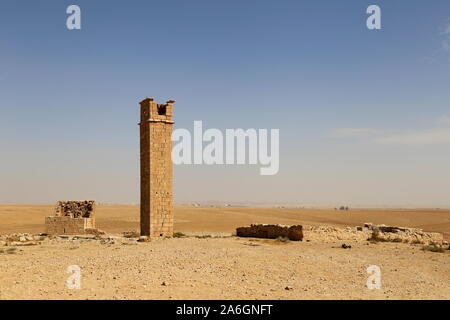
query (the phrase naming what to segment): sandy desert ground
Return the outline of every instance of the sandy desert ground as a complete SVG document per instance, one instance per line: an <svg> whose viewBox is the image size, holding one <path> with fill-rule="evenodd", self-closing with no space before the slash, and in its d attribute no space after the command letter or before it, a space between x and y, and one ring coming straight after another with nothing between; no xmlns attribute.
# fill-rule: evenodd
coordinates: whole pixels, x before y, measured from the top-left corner
<svg viewBox="0 0 450 320"><path fill-rule="evenodd" d="M450 210L379 210L375 209L367 210L336 211L331 209L286 209L231 207L201 207L179 206L175 208L175 231L190 233L231 233L235 232L236 227L243 226L253 223L270 223L291 225L295 224L345 226L359 226L367 222L397 226L422 228L426 231L443 233L445 239L450 240ZM43 222L45 217L52 214L55 205L0 205L0 234L17 233L21 232L34 233L44 232L44 226ZM96 216L97 227L109 233L120 233L126 231L139 230L139 206L113 205L115 206L98 206Z"/></svg>
<svg viewBox="0 0 450 320"><path fill-rule="evenodd" d="M450 241L450 211L440 210L355 210L345 211L300 209L175 207L176 230L191 235L213 235L217 238L190 237L158 240L146 243L125 243L81 239L68 241L44 242L39 246L19 247L14 254L0 254L0 299L450 299L450 251L437 253L421 250L421 245L397 243L350 243L353 249L341 249L341 242L282 242L274 240L231 238L236 227L253 223L266 223L353 226L368 222L391 225L422 228L426 231L440 232ZM0 234L43 232L43 218L52 212L54 206L0 206ZM97 210L97 224L100 229L113 234L138 229L138 206L99 206ZM80 291L66 289L67 269L68 265L79 265L82 274ZM378 290L369 290L366 286L368 275L366 269L371 265L380 266L382 274L382 287Z"/></svg>

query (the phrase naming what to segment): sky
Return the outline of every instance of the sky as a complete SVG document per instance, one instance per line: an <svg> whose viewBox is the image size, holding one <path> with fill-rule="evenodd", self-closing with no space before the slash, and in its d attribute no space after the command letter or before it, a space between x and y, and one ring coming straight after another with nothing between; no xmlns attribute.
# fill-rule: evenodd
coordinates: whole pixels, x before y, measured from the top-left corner
<svg viewBox="0 0 450 320"><path fill-rule="evenodd" d="M275 176L260 176L258 165L176 165L174 171L175 202L215 201L250 203L273 203L312 206L369 206L450 207L450 2L446 0L423 1L345 0L272 1L262 0L122 1L48 0L42 1L2 0L0 4L0 203L54 203L59 200L90 199L105 203L138 203L139 197L139 101L148 96L161 103L174 98L175 128L192 129L194 120L202 120L204 128L260 128L280 130L280 170ZM73 3L81 8L81 30L67 30L67 7ZM381 8L381 30L368 30L366 8L373 3Z"/></svg>

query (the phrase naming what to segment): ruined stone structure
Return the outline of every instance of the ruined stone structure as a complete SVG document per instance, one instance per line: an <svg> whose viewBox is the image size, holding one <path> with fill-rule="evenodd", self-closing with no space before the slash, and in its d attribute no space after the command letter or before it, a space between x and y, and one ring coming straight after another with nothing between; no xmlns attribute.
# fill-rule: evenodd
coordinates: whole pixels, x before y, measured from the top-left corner
<svg viewBox="0 0 450 320"><path fill-rule="evenodd" d="M46 234L55 234L59 235L64 234L73 235L90 234L94 234L98 232L95 228L95 201L59 201L56 206L54 215L45 218Z"/></svg>
<svg viewBox="0 0 450 320"><path fill-rule="evenodd" d="M147 98L140 102L141 109L140 136L141 190L140 219L141 236L157 237L172 236L173 232L174 219L173 214L173 193L172 189L173 179L173 172L171 156L172 148L171 136L174 122L172 121L174 100L167 101L165 104L159 104L151 98Z"/></svg>
<svg viewBox="0 0 450 320"><path fill-rule="evenodd" d="M362 226L341 228L332 226L307 226L309 225L286 226L262 224L253 224L248 227L238 227L235 234L240 237L269 238L285 237L291 240L301 240L323 242L347 241L364 242L368 241L389 242L397 242L417 244L439 244L437 245L447 244L441 233L425 232L421 229L413 228L385 226L386 225L375 225L367 223Z"/></svg>
<svg viewBox="0 0 450 320"><path fill-rule="evenodd" d="M442 244L444 241L443 234L439 233L431 232L425 232L421 229L417 228L412 228L392 226L378 225L374 225L370 223L365 223L363 227L359 230L369 230L371 233L371 239L376 241L397 242L413 243L430 244L434 243L438 244Z"/></svg>
<svg viewBox="0 0 450 320"><path fill-rule="evenodd" d="M291 226L271 225L267 224L253 224L248 227L241 227L237 228L236 232L236 236L243 237L266 238L273 239L280 237L288 238L289 240L298 241L302 241L303 237L302 227L301 225Z"/></svg>

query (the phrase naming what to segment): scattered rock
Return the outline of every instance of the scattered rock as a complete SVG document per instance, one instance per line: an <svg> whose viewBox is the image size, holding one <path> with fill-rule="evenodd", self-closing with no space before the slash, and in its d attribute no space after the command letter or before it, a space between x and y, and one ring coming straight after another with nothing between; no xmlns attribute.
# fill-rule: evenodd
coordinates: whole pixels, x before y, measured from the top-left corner
<svg viewBox="0 0 450 320"><path fill-rule="evenodd" d="M261 246L261 244L260 244L249 242L245 243L244 244L244 245L256 247L254 246Z"/></svg>
<svg viewBox="0 0 450 320"><path fill-rule="evenodd" d="M138 240L136 241L141 242L149 242L150 240L151 239L147 236L140 236Z"/></svg>
<svg viewBox="0 0 450 320"><path fill-rule="evenodd" d="M91 235L104 235L107 234L103 231L99 229L93 228L86 228L85 231L86 234Z"/></svg>
<svg viewBox="0 0 450 320"><path fill-rule="evenodd" d="M331 226L303 226L303 234L306 241L310 240L319 242L332 241L346 241L365 242L368 240L380 242L391 242L421 244L427 244L436 243L441 244L444 242L443 235L439 233L424 232L423 230L414 228L396 227L381 225L374 225L370 223L365 223L364 226L339 228Z"/></svg>
<svg viewBox="0 0 450 320"><path fill-rule="evenodd" d="M418 244L438 244L442 245L444 241L443 234L430 232L425 232L421 229L415 228L397 227L381 225L373 225L367 222L364 226L371 232L371 236L368 240L379 242L398 242Z"/></svg>

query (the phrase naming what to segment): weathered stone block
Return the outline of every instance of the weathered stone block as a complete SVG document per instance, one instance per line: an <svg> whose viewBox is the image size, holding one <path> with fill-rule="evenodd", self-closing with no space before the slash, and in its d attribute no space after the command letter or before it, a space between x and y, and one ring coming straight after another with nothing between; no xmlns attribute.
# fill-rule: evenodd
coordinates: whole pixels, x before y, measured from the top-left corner
<svg viewBox="0 0 450 320"><path fill-rule="evenodd" d="M284 237L294 241L302 241L303 237L302 227L301 225L287 226L278 225L260 224L253 224L248 227L241 227L237 228L236 232L237 236L242 237L266 238L273 239L280 237Z"/></svg>

